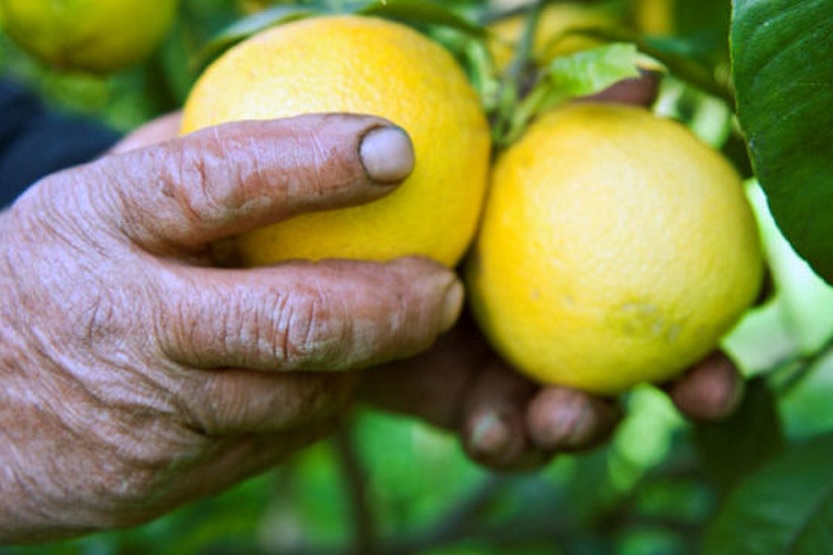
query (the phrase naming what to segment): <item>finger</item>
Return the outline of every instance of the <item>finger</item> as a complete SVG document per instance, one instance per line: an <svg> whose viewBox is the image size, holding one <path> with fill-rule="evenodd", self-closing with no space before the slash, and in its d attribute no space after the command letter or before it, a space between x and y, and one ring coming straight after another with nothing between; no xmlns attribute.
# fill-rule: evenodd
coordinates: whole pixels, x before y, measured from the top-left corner
<svg viewBox="0 0 833 555"><path fill-rule="evenodd" d="M550 386L540 391L531 402L527 414L527 425L533 441L540 449L550 451L574 451L588 449L607 440L622 417L622 412L619 406L612 400L600 398L571 388Z"/></svg>
<svg viewBox="0 0 833 555"><path fill-rule="evenodd" d="M500 361L494 359L480 371L467 388L463 406L461 432L464 449L472 459L496 469L517 470L531 468L542 464L549 458L531 442L527 432L526 415L527 406L537 388L534 384L511 371Z"/></svg>
<svg viewBox="0 0 833 555"><path fill-rule="evenodd" d="M413 416L442 429L458 431L461 417L461 405L466 389L491 355L482 337L472 327L465 316L451 331L442 335L430 349L423 353L362 372L358 394L363 401L383 410Z"/></svg>
<svg viewBox="0 0 833 555"><path fill-rule="evenodd" d="M171 250L200 251L214 241L285 219L303 212L331 209L369 202L389 193L393 186L410 174L414 162L411 142L403 130L376 117L331 114L302 116L283 120L236 122L202 130L163 144L103 158L96 163L78 168L76 178L100 190L92 191L90 196L104 199L102 212L113 220L112 224L145 249L167 253Z"/></svg>
<svg viewBox="0 0 833 555"><path fill-rule="evenodd" d="M191 429L208 436L275 433L316 424L335 417L348 406L358 376L354 373L271 373L240 369L207 370L195 370L184 379L185 384L179 395L181 406L185 413L186 425Z"/></svg>
<svg viewBox="0 0 833 555"><path fill-rule="evenodd" d="M674 404L683 415L692 420L707 421L721 420L731 415L740 403L743 393L743 379L735 364L722 352L716 351L689 369L681 378L664 387Z"/></svg>
<svg viewBox="0 0 833 555"><path fill-rule="evenodd" d="M172 269L176 274L159 294L167 301L157 314L157 336L166 355L179 363L198 368L242 368L262 370L339 370L360 368L411 355L425 349L457 319L462 303L462 286L454 273L435 262L421 258L405 258L386 263L332 260L315 263L298 261L256 270L223 270L203 268Z"/></svg>
<svg viewBox="0 0 833 555"><path fill-rule="evenodd" d="M451 331L443 335L431 349L419 355L362 372L358 395L361 399L381 409L416 417L440 428L460 434L463 445L472 459L496 470L520 470L541 466L550 457L530 443L524 421L527 402L538 387L498 362L482 336L469 318L463 317Z"/></svg>
<svg viewBox="0 0 833 555"><path fill-rule="evenodd" d="M177 137L181 126L182 114L178 111L157 118L137 128L124 138L111 149L110 153L116 154L123 153L167 141Z"/></svg>

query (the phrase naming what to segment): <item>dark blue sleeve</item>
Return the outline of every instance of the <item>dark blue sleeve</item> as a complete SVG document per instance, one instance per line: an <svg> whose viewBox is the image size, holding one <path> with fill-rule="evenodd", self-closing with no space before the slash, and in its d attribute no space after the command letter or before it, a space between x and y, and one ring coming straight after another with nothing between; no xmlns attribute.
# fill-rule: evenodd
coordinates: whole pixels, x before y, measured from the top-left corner
<svg viewBox="0 0 833 555"><path fill-rule="evenodd" d="M40 178L56 171L92 160L113 145L119 138L118 133L94 121L50 111L43 106L35 96L7 82L0 81L0 208L9 204L30 185Z"/></svg>

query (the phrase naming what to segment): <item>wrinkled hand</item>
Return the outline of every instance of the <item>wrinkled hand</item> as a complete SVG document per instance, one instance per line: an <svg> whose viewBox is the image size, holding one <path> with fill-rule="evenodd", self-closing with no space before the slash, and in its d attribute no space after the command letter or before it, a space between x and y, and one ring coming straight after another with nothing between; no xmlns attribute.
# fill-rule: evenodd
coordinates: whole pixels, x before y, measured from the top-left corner
<svg viewBox="0 0 833 555"><path fill-rule="evenodd" d="M182 503L222 489L277 462L325 433L351 395L356 375L345 370L370 366L423 350L458 317L463 289L452 272L424 259L404 259L384 264L346 261L293 262L256 270L219 269L213 266L208 246L217 240L306 211L327 209L371 201L388 193L412 168L413 156L408 138L377 118L328 115L280 121L231 124L142 149L142 145L172 136L175 120L156 121L98 161L44 178L0 216L0 537L0 541L42 540L147 521Z"/></svg>
<svg viewBox="0 0 833 555"><path fill-rule="evenodd" d="M434 347L421 355L363 372L360 394L370 403L391 411L417 416L434 425L459 434L466 452L472 459L497 470L525 470L543 466L557 453L583 451L607 440L624 414L615 400L591 395L571 388L539 385L515 372L492 351L470 321L464 317L455 329L441 337ZM715 352L691 368L674 382L661 385L680 412L691 420L720 420L733 412L741 398L744 383L734 364L723 353Z"/></svg>
<svg viewBox="0 0 833 555"><path fill-rule="evenodd" d="M433 349L414 358L394 363L389 368L369 371L364 374L361 391L367 401L390 410L418 416L435 425L458 433L469 456L485 465L501 470L521 470L541 466L557 453L588 449L607 440L624 414L615 400L602 398L564 387L538 385L516 373L491 350L473 324L465 319L452 332L443 336ZM692 420L719 420L731 414L738 405L743 391L743 381L735 365L722 352L713 352L671 383L659 384L682 414ZM654 103L658 93L659 74L646 71L641 77L622 81L585 100L646 105Z"/></svg>

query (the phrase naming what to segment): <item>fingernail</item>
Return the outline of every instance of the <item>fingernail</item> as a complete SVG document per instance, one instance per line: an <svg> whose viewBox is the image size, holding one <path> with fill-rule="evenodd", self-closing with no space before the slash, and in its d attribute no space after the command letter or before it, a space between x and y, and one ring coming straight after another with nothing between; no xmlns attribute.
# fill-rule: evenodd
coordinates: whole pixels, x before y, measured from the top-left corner
<svg viewBox="0 0 833 555"><path fill-rule="evenodd" d="M441 329L444 333L453 327L457 321L461 312L464 299L464 289L460 281L455 279L451 284L447 290L442 310Z"/></svg>
<svg viewBox="0 0 833 555"><path fill-rule="evenodd" d="M533 399L527 414L528 424L531 436L538 446L547 450L571 451L592 446L610 435L619 417L618 406L599 399L593 399L578 391L566 388L553 387L544 389Z"/></svg>
<svg viewBox="0 0 833 555"><path fill-rule="evenodd" d="M414 166L414 155L413 146L409 137L403 129L395 126L386 126L370 130L362 139L359 150L361 160L367 174L374 182L382 184L392 184L400 182L410 174Z"/></svg>
<svg viewBox="0 0 833 555"><path fill-rule="evenodd" d="M470 437L470 447L475 454L482 455L494 456L503 453L511 444L511 435L507 425L495 412L488 412L478 418L472 429Z"/></svg>

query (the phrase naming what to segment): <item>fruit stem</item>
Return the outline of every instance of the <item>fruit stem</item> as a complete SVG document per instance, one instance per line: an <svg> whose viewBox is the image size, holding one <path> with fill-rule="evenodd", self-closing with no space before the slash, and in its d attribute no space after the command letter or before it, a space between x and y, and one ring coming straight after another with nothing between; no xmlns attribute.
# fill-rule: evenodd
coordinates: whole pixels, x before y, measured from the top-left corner
<svg viewBox="0 0 833 555"><path fill-rule="evenodd" d="M364 466L357 448L353 434L354 421L348 418L340 421L333 439L333 443L338 461L340 465L349 500L353 518L354 552L364 555L376 555L379 551L377 528L367 489L367 472Z"/></svg>
<svg viewBox="0 0 833 555"><path fill-rule="evenodd" d="M493 138L496 145L500 146L508 144L506 138L508 133L512 130L516 109L522 94L521 90L532 53L536 29L546 0L538 0L529 6L524 23L524 28L512 59L502 77L502 84L498 94L496 119Z"/></svg>
<svg viewBox="0 0 833 555"><path fill-rule="evenodd" d="M809 354L797 356L785 361L781 361L773 365L769 378L776 391L782 396L787 394L794 389L815 370L820 362L833 352L833 336L831 336L817 349Z"/></svg>
<svg viewBox="0 0 833 555"><path fill-rule="evenodd" d="M487 113L493 113L499 106L500 85L493 62L483 41L468 39L463 49L471 69L470 74L475 87L480 97L482 106Z"/></svg>
<svg viewBox="0 0 833 555"><path fill-rule="evenodd" d="M504 147L510 145L520 138L529 122L535 114L539 112L546 101L551 95L551 87L543 86L536 86L527 97L523 98L517 105L515 112L509 120L506 131L501 139L500 146Z"/></svg>

